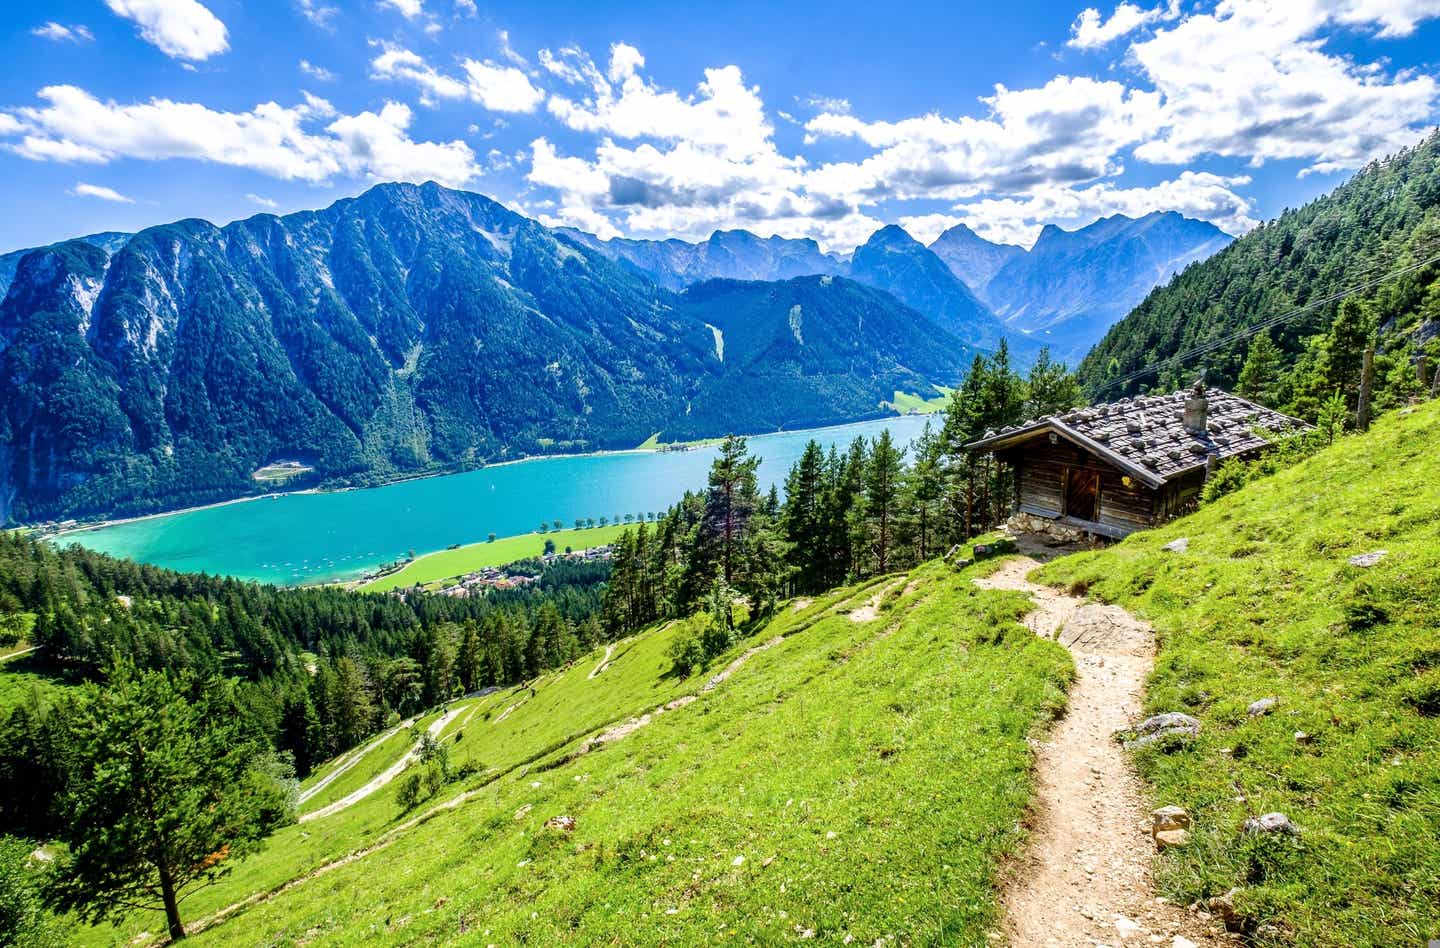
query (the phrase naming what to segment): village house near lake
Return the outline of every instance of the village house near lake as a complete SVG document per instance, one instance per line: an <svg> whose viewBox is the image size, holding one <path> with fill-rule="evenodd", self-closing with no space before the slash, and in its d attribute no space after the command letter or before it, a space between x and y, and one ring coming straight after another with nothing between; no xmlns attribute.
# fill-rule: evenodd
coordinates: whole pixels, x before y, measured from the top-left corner
<svg viewBox="0 0 1440 948"><path fill-rule="evenodd" d="M972 450L989 451L1015 471L1015 517L1011 524L1018 529L1069 541L1085 534L1117 539L1172 518L1193 508L1206 479L1220 461L1257 455L1270 444L1261 432L1286 433L1309 427L1304 422L1199 382L1188 392L1134 397L1065 412L991 433L967 446Z"/></svg>

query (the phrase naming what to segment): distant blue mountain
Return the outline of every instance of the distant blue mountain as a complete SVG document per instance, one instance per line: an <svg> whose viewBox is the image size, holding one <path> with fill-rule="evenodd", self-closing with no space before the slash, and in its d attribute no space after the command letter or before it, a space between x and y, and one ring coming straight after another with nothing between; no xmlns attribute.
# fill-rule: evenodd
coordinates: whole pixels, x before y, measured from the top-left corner
<svg viewBox="0 0 1440 948"><path fill-rule="evenodd" d="M930 246L1004 322L1006 328L1051 347L1056 357L1075 364L1101 337L1154 289L1194 262L1205 259L1232 242L1233 238L1208 222L1190 219L1174 212L1155 212L1138 219L1114 215L1072 232L1051 225L1044 228L1031 250L987 242L962 225L946 231Z"/></svg>

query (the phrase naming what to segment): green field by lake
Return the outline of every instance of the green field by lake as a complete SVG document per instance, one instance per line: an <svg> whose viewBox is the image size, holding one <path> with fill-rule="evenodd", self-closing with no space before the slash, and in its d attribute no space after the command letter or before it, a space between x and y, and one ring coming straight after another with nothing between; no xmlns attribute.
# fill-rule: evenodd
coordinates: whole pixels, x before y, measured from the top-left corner
<svg viewBox="0 0 1440 948"><path fill-rule="evenodd" d="M539 532L470 544L421 556L399 570L362 587L369 591L383 591L448 579L489 566L497 566L542 555L547 541L553 542L557 551L564 552L568 547L577 550L609 544L632 524L611 525L603 527Z"/></svg>

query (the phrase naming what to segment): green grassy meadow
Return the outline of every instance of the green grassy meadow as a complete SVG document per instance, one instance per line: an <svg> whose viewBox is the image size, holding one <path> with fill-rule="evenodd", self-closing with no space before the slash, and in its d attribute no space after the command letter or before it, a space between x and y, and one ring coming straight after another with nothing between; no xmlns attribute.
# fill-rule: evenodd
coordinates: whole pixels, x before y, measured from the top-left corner
<svg viewBox="0 0 1440 948"><path fill-rule="evenodd" d="M925 397L921 394L895 391L892 399L888 404L895 412L906 413L914 412L925 414L943 411L948 404L952 389L937 385L932 386L937 394L932 397Z"/></svg>
<svg viewBox="0 0 1440 948"><path fill-rule="evenodd" d="M1201 719L1203 731L1191 748L1140 752L1140 770L1155 786L1158 803L1184 805L1195 819L1193 843L1165 856L1160 882L1169 895L1186 904L1239 889L1234 901L1256 943L1347 946L1422 945L1440 936L1440 452L1440 402L1431 402L1407 414L1383 417L1366 437L1350 437L1318 455L1161 529L1137 535L1107 550L1067 557L1049 564L1037 578L1121 604L1154 623L1161 645L1156 669L1148 687L1147 712L1182 710ZM1258 838L1239 831L1246 816L1282 811L1302 830L1298 837ZM1247 705L1266 696L1280 699L1271 714L1251 718ZM1348 557L1384 549L1387 555L1368 569L1350 565ZM1164 552L1161 546L1183 535L1190 540L1185 553Z"/></svg>
<svg viewBox="0 0 1440 948"><path fill-rule="evenodd" d="M568 529L500 538L492 542L481 542L421 555L400 570L359 587L368 591L386 591L453 578L488 566L497 566L541 555L547 540L553 541L557 549L563 552L567 546L577 550L611 543L625 528L625 524L583 529Z"/></svg>
<svg viewBox="0 0 1440 948"><path fill-rule="evenodd" d="M526 686L467 700L442 736L453 766L476 770L406 814L395 803L396 781L348 810L286 828L221 884L196 895L185 907L191 923L229 904L253 901L196 934L197 944L404 944L448 941L505 944L676 944L729 939L765 943L810 937L867 944L891 935L897 944L980 944L996 922L996 868L1023 838L1019 820L1031 794L1029 738L1061 709L1073 666L1063 648L1032 636L1016 619L1029 607L1019 594L978 590L964 574L933 562L907 577L889 577L784 607L703 672L686 679L674 675L665 651L681 627L667 622L614 645L608 668L593 677L604 649ZM80 943L116 943L159 929L148 914L121 926L79 930ZM385 740L354 768L374 774L403 752L407 742ZM304 809L313 810L369 778L349 771ZM594 746L596 734L649 713L629 735ZM561 814L576 820L573 833L545 826ZM745 661L707 692L706 682L744 656ZM855 622L850 613L876 603L875 617Z"/></svg>

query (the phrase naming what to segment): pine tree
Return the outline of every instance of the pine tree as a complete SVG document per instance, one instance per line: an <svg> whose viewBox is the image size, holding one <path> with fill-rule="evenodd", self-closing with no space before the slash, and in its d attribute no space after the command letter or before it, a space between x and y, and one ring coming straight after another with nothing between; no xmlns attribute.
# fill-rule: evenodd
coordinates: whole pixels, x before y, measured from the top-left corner
<svg viewBox="0 0 1440 948"><path fill-rule="evenodd" d="M1039 418L1067 411L1083 403L1083 397L1077 380L1064 363L1053 362L1048 347L1042 347L1026 379L1023 415L1030 418Z"/></svg>
<svg viewBox="0 0 1440 948"><path fill-rule="evenodd" d="M748 453L745 438L730 435L722 442L719 453L710 470L702 527L702 539L710 555L710 561L718 564L721 576L727 585L735 585L742 546L750 520L759 505L756 471L760 460Z"/></svg>
<svg viewBox="0 0 1440 948"><path fill-rule="evenodd" d="M122 665L112 670L108 686L87 685L72 721L72 767L70 791L65 795L67 853L57 864L57 877L51 895L57 907L92 921L117 918L136 908L162 907L171 940L186 937L178 905L186 895L228 873L234 863L259 847L264 836L287 815L283 789L258 768L261 748L245 734L219 688Z"/></svg>
<svg viewBox="0 0 1440 948"><path fill-rule="evenodd" d="M871 549L876 559L878 573L889 572L899 505L903 452L895 447L887 429L874 440L865 469L865 512Z"/></svg>
<svg viewBox="0 0 1440 948"><path fill-rule="evenodd" d="M1261 332L1250 340L1246 360L1238 376L1238 395L1268 406L1274 405L1274 389L1280 367L1280 353L1267 332Z"/></svg>
<svg viewBox="0 0 1440 948"><path fill-rule="evenodd" d="M825 543L825 505L826 469L824 453L817 441L811 439L786 478L786 494L782 515L785 533L790 545L788 557L794 572L796 588L802 592L815 592L825 588L825 565L828 554Z"/></svg>

